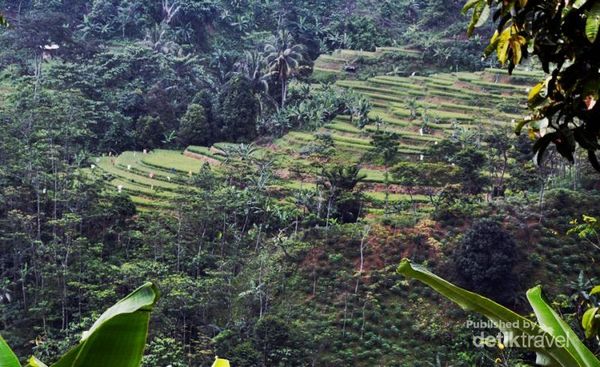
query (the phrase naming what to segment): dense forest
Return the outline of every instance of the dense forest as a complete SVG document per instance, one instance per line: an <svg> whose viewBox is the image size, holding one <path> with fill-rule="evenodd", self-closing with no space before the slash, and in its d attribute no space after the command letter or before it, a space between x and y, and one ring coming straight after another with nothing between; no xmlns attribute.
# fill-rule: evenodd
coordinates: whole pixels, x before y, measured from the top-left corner
<svg viewBox="0 0 600 367"><path fill-rule="evenodd" d="M218 355L234 366L535 366L600 366L600 217L599 108L600 78L600 1L472 0L367 0L0 0L0 259L0 367L11 367L7 344L28 366L44 366L36 358L57 367L93 365L69 357L83 358L86 342L104 330L100 321L135 320L143 333L134 338L135 327L118 329L115 341L140 344L139 362L107 349L99 359L121 356L114 366L175 367L210 366ZM477 336L496 335L498 331L568 338L568 347L505 348L505 343L474 345ZM498 325L508 320L541 324L530 329L507 330ZM143 299L147 302L134 309L128 302ZM487 318L495 324L472 327ZM134 292L103 315L104 310Z"/></svg>

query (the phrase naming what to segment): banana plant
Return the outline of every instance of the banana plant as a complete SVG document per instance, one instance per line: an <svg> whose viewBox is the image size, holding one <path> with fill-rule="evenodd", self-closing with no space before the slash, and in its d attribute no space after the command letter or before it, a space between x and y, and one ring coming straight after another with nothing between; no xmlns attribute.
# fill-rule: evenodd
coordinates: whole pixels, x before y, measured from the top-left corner
<svg viewBox="0 0 600 367"><path fill-rule="evenodd" d="M593 288L587 295L587 300L589 304L589 308L584 312L581 323L583 328L585 332L586 338L598 337L600 330L600 303L597 298L600 296L600 285Z"/></svg>
<svg viewBox="0 0 600 367"><path fill-rule="evenodd" d="M487 318L500 329L504 337L503 346L518 346L532 350L537 353L536 364L543 366L582 367L600 367L600 361L583 343L568 325L542 298L542 291L540 286L534 287L527 292L527 297L533 309L537 319L537 323L530 320L481 295L463 289L430 272L424 267L412 264L408 259L403 259L397 270L398 273L410 278L416 279L426 284L445 297L457 304L465 310L479 313Z"/></svg>
<svg viewBox="0 0 600 367"><path fill-rule="evenodd" d="M82 334L81 342L49 367L140 367L147 337L150 314L159 296L157 288L151 283L146 283L105 311L89 330ZM19 360L0 335L0 367L21 367ZM28 367L47 367L47 365L32 356L28 362Z"/></svg>

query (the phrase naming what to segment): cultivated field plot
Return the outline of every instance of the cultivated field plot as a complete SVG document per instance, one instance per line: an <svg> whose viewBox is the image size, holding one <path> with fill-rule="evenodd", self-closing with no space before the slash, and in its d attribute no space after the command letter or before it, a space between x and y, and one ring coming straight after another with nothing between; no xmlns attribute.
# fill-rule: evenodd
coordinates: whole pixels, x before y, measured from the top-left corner
<svg viewBox="0 0 600 367"><path fill-rule="evenodd" d="M336 81L338 87L351 89L367 97L373 105L369 117L371 123L362 129L358 128L350 116L340 115L317 131L292 131L268 145L256 147L253 156L273 161L273 179L269 188L284 200L293 201L294 192L314 188L320 171L319 160L310 154L320 135L327 135L333 143L333 161L362 164L364 155L371 149L371 134L377 130L396 132L400 137L399 151L403 160L422 161L428 148L451 134L472 129L485 129L495 126L509 126L525 112L527 88L544 75L534 72L516 72L512 78L498 68L476 73L454 73L404 77L384 75L360 81L343 79ZM137 206L143 209L169 209L180 191L187 188L204 164L219 171L227 161L223 152L231 144L222 143L210 147L190 146L184 152L164 150L157 150L144 154L140 152L126 152L117 157L100 157L96 165L114 189L129 193ZM365 174L364 187L368 210L375 215L380 212L385 200L384 167L365 165L361 173ZM322 56L317 63L319 69L339 70L352 57L374 57L383 52L412 52L393 48L358 54L354 51L340 51L332 55ZM396 185L392 180L387 201L394 205L411 201L423 212L431 209L428 196L418 191L410 195L406 188Z"/></svg>

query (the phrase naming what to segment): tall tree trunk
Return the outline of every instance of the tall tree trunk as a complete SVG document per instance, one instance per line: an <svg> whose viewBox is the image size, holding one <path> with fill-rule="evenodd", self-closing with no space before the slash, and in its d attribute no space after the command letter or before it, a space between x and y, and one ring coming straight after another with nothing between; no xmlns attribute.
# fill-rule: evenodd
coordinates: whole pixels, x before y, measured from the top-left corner
<svg viewBox="0 0 600 367"><path fill-rule="evenodd" d="M365 226L363 234L361 239L360 246L360 261L358 274L354 293L357 294L361 277L364 270L364 256L365 242L367 238L370 231L370 227L369 226Z"/></svg>
<svg viewBox="0 0 600 367"><path fill-rule="evenodd" d="M389 195L389 174L387 165L386 163L384 176L385 186L385 192L384 209L384 213L387 218L388 213Z"/></svg>
<svg viewBox="0 0 600 367"><path fill-rule="evenodd" d="M412 210L413 210L413 214L416 215L416 206L415 204L413 195L411 187L410 186L407 188L410 197Z"/></svg>
<svg viewBox="0 0 600 367"><path fill-rule="evenodd" d="M285 108L287 92L287 79L285 78L281 78L282 87L281 90L281 107L282 109Z"/></svg>

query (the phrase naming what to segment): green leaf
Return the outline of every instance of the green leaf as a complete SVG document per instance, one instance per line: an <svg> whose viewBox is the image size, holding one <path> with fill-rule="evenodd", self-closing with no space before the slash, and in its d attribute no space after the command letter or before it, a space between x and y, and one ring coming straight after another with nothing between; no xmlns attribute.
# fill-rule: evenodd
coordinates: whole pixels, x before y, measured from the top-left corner
<svg viewBox="0 0 600 367"><path fill-rule="evenodd" d="M482 11L476 24L475 23L475 28L478 28L484 25L489 18L491 11L490 6L487 4L486 3Z"/></svg>
<svg viewBox="0 0 600 367"><path fill-rule="evenodd" d="M141 361L146 342L150 313L158 298L158 291L152 283L147 283L130 294L103 313L90 329L83 334L81 342L76 347L72 349L51 367L138 367Z"/></svg>
<svg viewBox="0 0 600 367"><path fill-rule="evenodd" d="M212 366L213 367L230 367L230 364L228 360L216 357L215 361Z"/></svg>
<svg viewBox="0 0 600 367"><path fill-rule="evenodd" d="M36 358L35 357L31 357L28 362L28 367L46 367L48 366Z"/></svg>
<svg viewBox="0 0 600 367"><path fill-rule="evenodd" d="M470 37L473 33L476 27L478 27L482 17L486 18L484 21L487 20L485 11L486 7L488 11L487 13L487 17L489 17L489 7L485 1L481 1L474 5L473 11L472 18L467 30L467 35Z"/></svg>
<svg viewBox="0 0 600 367"><path fill-rule="evenodd" d="M14 353L10 348L4 339L0 335L0 367L20 367L20 363L18 359Z"/></svg>
<svg viewBox="0 0 600 367"><path fill-rule="evenodd" d="M532 148L533 151L536 155L535 159L537 164L541 165L545 152L550 143L560 135L556 131L545 135L537 140L534 144Z"/></svg>
<svg viewBox="0 0 600 367"><path fill-rule="evenodd" d="M531 109L541 104L547 98L548 80L545 81L541 82L534 86L530 91L528 97L528 104Z"/></svg>
<svg viewBox="0 0 600 367"><path fill-rule="evenodd" d="M479 4L480 3L482 3L486 0L468 0L464 6L462 10L462 13L465 14L472 8Z"/></svg>
<svg viewBox="0 0 600 367"><path fill-rule="evenodd" d="M585 223L592 224L594 224L598 222L598 219L592 216L589 216L584 214L583 213L582 218Z"/></svg>
<svg viewBox="0 0 600 367"><path fill-rule="evenodd" d="M537 286L527 291L527 297L535 313L540 326L556 340L564 340L564 346L577 361L577 366L599 366L600 362L586 346L581 341L565 321L561 319L555 311L543 300L541 287Z"/></svg>
<svg viewBox="0 0 600 367"><path fill-rule="evenodd" d="M594 336L597 332L600 325L600 320L599 307L594 307L596 308L591 308L586 311L583 316L582 321L582 326L585 332L586 338L590 338Z"/></svg>
<svg viewBox="0 0 600 367"><path fill-rule="evenodd" d="M574 8L578 9L586 4L588 0L577 0L572 4L573 8Z"/></svg>
<svg viewBox="0 0 600 367"><path fill-rule="evenodd" d="M420 266L411 264L409 260L403 259L398 269L398 273L423 282L447 298L461 306L464 310L476 312L488 318L501 330L504 336L504 345L509 346L514 345L523 340L543 340L543 345L536 343L528 343L527 348L536 352L538 356L537 360L545 365L556 365L566 367L595 367L600 366L600 361L594 358L589 364L582 364L573 356L569 350L557 343L550 331L542 329L539 325L525 318L489 299L461 288L439 277Z"/></svg>
<svg viewBox="0 0 600 367"><path fill-rule="evenodd" d="M594 43L597 37L600 26L600 3L596 2L590 10L590 11L586 13L587 17L585 30L586 36L591 43Z"/></svg>
<svg viewBox="0 0 600 367"><path fill-rule="evenodd" d="M498 36L497 45L497 56L500 63L504 65L507 62L509 54L508 52L510 47L511 28L507 28Z"/></svg>
<svg viewBox="0 0 600 367"><path fill-rule="evenodd" d="M598 285L593 288L589 294L591 296L597 294L599 294L600 292L600 285Z"/></svg>
<svg viewBox="0 0 600 367"><path fill-rule="evenodd" d="M516 135L520 135L524 126L534 121L534 120L527 118L529 119L524 119L517 122L515 126L515 130L514 130Z"/></svg>

